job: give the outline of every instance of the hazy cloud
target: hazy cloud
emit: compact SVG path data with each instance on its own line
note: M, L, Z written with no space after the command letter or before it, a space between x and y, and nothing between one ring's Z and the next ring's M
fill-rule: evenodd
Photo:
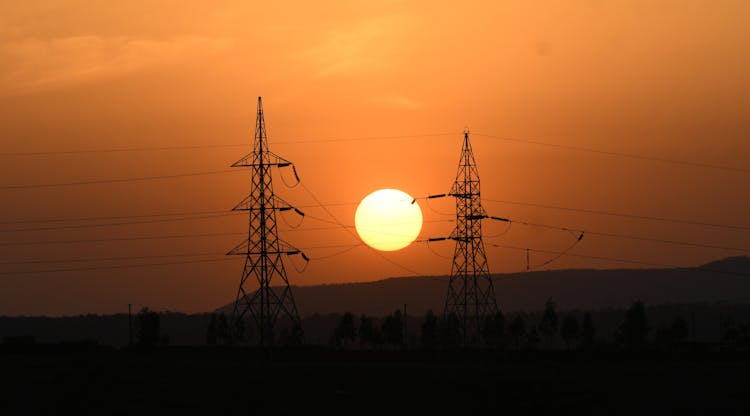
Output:
M389 95L385 96L376 97L372 100L377 103L398 108L410 110L415 110L419 109L423 107L422 103L401 95Z
M384 68L387 64L388 45L393 44L392 39L397 32L394 28L399 26L396 18L386 18L366 21L351 29L332 31L320 42L304 52L302 57L306 60L310 60L314 66L315 76L320 77L370 71Z
M10 41L0 47L0 61L4 62L0 68L0 89L6 93L33 91L84 82L89 82L118 76L149 67L175 63L220 52L230 47L232 43L232 39L194 36L185 36L164 40L154 40L123 37L74 36L70 37L48 39L28 38Z

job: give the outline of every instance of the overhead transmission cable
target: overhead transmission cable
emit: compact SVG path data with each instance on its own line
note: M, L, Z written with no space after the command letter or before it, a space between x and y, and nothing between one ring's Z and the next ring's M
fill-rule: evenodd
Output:
M91 271L96 270L110 270L158 266L171 265L178 265L202 263L209 263L233 260L232 258L224 257L214 259L194 260L171 262L148 263L110 266L99 266L79 268L63 268L55 269L33 270L27 270L8 272L0 272L0 276L26 275L33 274L58 273L65 272Z
M605 237L644 241L667 244L724 250L738 251L739 252L750 253L750 248L738 247L687 241L681 241L659 238L634 235L621 234L609 232L601 232L564 227L553 225L543 224L520 220L513 220L506 218L488 216L487 218L509 223L509 226L514 223L522 225L552 229L576 233L583 233ZM741 229L744 227L736 226L702 223L696 223L699 225L718 227L729 227ZM442 198L448 194L437 194L425 197L415 198L415 200L422 199L428 199ZM505 234L510 230L506 230L497 235L486 237L488 238L494 238ZM496 200L489 199L488 201L501 202ZM682 220L673 220L677 222ZM659 220L667 220L662 218Z
M0 157L5 156L12 157L62 155L107 153L130 152L163 151L188 150L196 150L214 148L223 148L246 147L248 143L227 143L225 144L187 145L167 146L141 147L126 147L94 149L65 150L51 151L15 151L0 152ZM270 143L274 145L295 144L309 144L364 141L390 140L427 137L450 136L457 134L453 132L448 132L444 133L433 133L406 135L382 136L370 136L327 138L299 139L283 139L279 141L273 141Z
M612 257L570 253L566 253L563 251L556 251L540 249L533 249L526 247L488 243L492 247L500 248L523 251L530 251L542 253L559 255L564 252L567 256L598 260L645 266L664 268L672 268L677 269L694 270L739 276L750 277L750 274L717 269L701 267L687 267L666 263L662 263L638 260L627 259Z
M620 217L641 220L645 220L681 224L730 229L741 230L750 230L750 226L716 223L692 220L634 214L613 212L609 211L559 206L554 205L515 201L483 198L484 201L514 205L526 206L547 209L576 212L598 215Z
M193 172L177 174L121 178L84 181L63 182L40 184L1 185L0 190L35 189L74 186L108 184L157 180L170 179L188 177L213 175L230 173L235 171L229 170Z
M186 221L235 216L240 214L237 212L226 212L222 214L218 214L197 216L189 216L177 218L165 218L152 220L136 221L129 221L112 223L94 224L83 224L56 226L50 227L28 228L4 229L0 229L0 233L26 232L64 230L90 228L95 228L115 226L160 223L180 221Z
M720 170L743 173L750 173L750 169L723 165L698 162L667 158L634 153L630 153L597 149L588 147L559 144L519 138L478 133L474 132L473 134L478 136L501 140L556 148L575 151L593 153L610 156L664 163L678 165Z
M156 263L113 265L76 268L67 268L13 271L0 272L0 275L46 273L68 271L79 271L139 267L158 266L170 264L186 264L225 260L231 260L232 258L223 257L225 253L181 253L183 254L130 256L112 257L86 258L51 260L29 260L0 262L0 265L21 265L44 264L76 263L95 262L123 261L167 258L190 257L215 256L221 256L221 259L211 260L201 260L182 262L162 262ZM323 245L304 248L305 250L345 248L342 252L325 255L315 258L320 260L336 256L343 252L349 251L363 244L359 243L351 245Z
M128 241L151 240L177 239L203 237L233 236L240 235L244 235L247 233L233 232L225 232L223 233L184 234L178 235L150 236L124 237L119 237L95 239L52 240L33 241L23 242L0 242L0 246L17 246L40 245L63 244L86 243L94 243L111 242Z

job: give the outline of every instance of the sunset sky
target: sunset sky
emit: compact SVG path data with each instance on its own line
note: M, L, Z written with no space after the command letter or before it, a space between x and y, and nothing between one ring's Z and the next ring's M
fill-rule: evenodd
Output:
M312 260L304 272L300 257L289 258L286 265L292 285L369 281L398 276L449 274L452 242L416 243L400 251L376 253L335 221L352 227L357 202L379 188L397 188L417 197L448 191L455 176L464 128L469 130L482 181L482 198L489 214L526 222L589 232L570 254L630 260L641 264L565 256L544 268L646 267L650 264L694 266L724 257L750 254L750 163L750 3L743 1L469 1L465 2L376 0L212 2L176 1L0 1L0 315L126 312L128 306L188 312L208 311L234 300L243 259L223 255L246 237L247 217L228 211L249 192L249 172L228 167L251 151L257 98L262 95L271 150L294 163L304 186L290 187L295 181L288 167L273 178L276 193L308 214L300 227L295 214L280 213L280 237L303 250ZM578 235L552 228L485 222L489 270L500 273L526 270L526 251L489 246L494 244L554 252L566 250ZM425 221L420 238L448 236L455 218L453 200L419 201ZM718 227L551 209L534 204L726 225ZM531 266L543 263L555 255L531 250ZM697 163L692 165L618 156L606 152ZM187 174L193 176L105 183L101 181ZM595 234L623 235L686 243L678 245ZM194 262L143 267L118 266Z

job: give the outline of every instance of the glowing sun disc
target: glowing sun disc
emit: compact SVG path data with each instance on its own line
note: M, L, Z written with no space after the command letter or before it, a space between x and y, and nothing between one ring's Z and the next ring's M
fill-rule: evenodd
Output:
M402 249L412 243L420 233L422 226L422 213L420 207L415 201L412 205L413 198L403 191L392 189L381 189L366 196L358 205L355 215L355 224L356 230L362 240L371 247L383 251L393 251Z

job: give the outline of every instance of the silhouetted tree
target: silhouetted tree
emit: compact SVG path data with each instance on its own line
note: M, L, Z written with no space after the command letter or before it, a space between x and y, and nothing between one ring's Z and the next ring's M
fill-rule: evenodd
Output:
M671 350L674 345L671 335L670 329L666 327L663 323L660 323L656 330L654 337L654 343L656 346Z
M460 345L462 341L461 337L460 324L458 317L455 313L451 313L443 316L439 321L439 334L440 344L446 347L454 347Z
M689 332L688 323L685 319L678 315L672 322L671 331L674 342L678 344L683 342L687 339Z
M396 310L393 314L387 316L384 321L381 328L386 344L394 346L402 346L404 341L403 334L403 317L400 310Z
M583 316L581 328L581 333L580 344L585 347L591 347L595 342L595 338L596 332L592 316L590 312L585 312Z
M575 315L569 314L563 319L560 332L562 337L566 344L566 348L570 350L570 344L572 341L576 341L579 336L579 327L578 320Z
M750 348L750 325L746 324L738 324L733 318L726 318L721 321L721 341L727 344L732 348L737 349L745 349Z
M160 328L160 320L159 316L156 312L152 311L145 307L136 315L137 335L137 342L139 346L146 347L152 347L156 346L159 340Z
M254 321L247 319L234 319L234 329L230 331L229 336L232 343L251 343L255 342L255 330Z
M229 323L227 316L222 312L218 317L216 325L216 335L218 343L229 344L232 340L232 336Z
M356 338L357 334L354 322L354 317L352 313L347 312L342 317L337 327L334 332L333 343L338 346L346 345L354 342Z
M644 304L640 301L635 301L627 311L625 321L620 326L616 337L620 343L631 349L637 349L643 347L649 330Z
M217 320L215 314L211 314L206 333L206 343L209 345L215 345L217 342Z
M505 335L505 318L500 310L496 314L488 316L484 322L483 331L483 337L486 344L494 346L502 346Z
M524 320L521 314L517 314L511 324L509 328L509 334L514 338L516 349L520 349L520 343L521 339L526 333L526 325Z
M287 341L287 345L300 345L304 343L304 333L300 323L293 323L290 328L290 335ZM354 336L356 339L356 331Z
M431 310L427 310L424 320L421 327L421 343L423 347L428 348L432 348L436 345L438 337L438 319Z
M358 331L359 338L361 347L368 346L374 346L376 343L375 330L372 318L362 314L360 318L360 323Z
M543 312L539 326L539 330L547 341L548 347L552 344L557 333L558 327L558 315L556 311L556 305L549 297L545 304L545 308Z
M526 345L528 349L533 350L538 349L539 344L541 340L538 334L537 327L533 325L528 333L526 339Z

